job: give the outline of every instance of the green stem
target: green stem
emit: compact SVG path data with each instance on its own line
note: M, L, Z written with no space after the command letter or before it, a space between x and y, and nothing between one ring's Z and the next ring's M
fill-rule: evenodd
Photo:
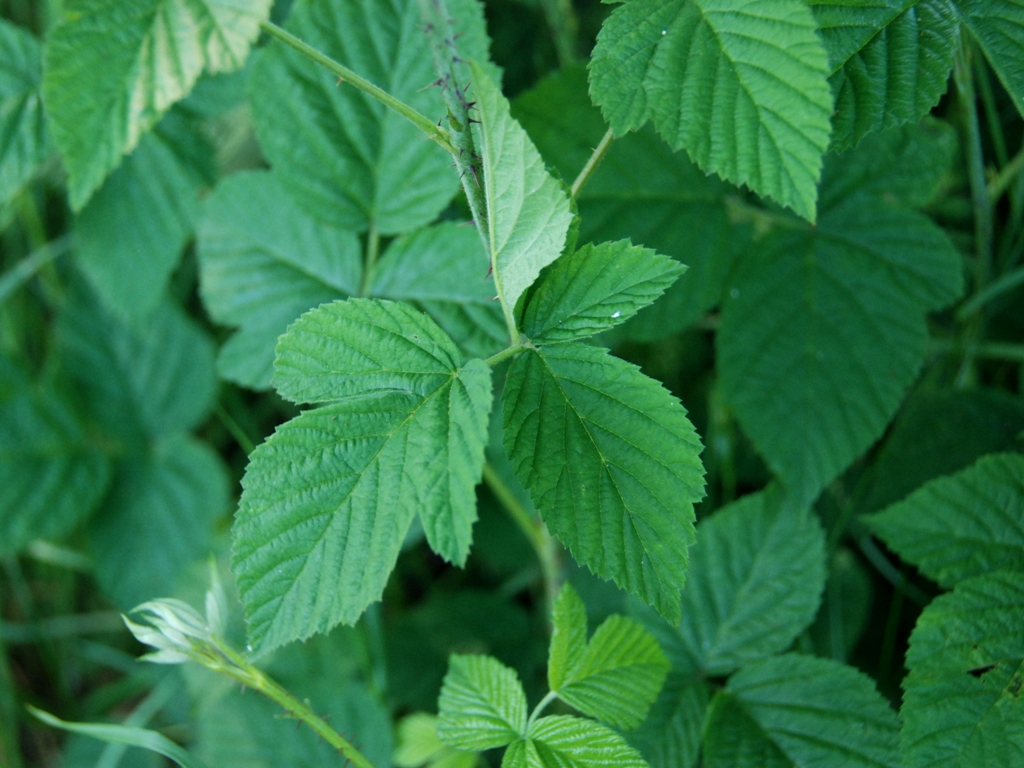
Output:
M219 400L217 401L214 408L214 412L218 419L247 456L253 452L255 445L237 421L226 409Z
M450 153L456 151L447 132L427 117L343 65L335 61L277 25L269 21L263 21L260 28L273 37L288 45L306 57L324 67L345 82L362 91L410 121L428 137Z
M380 242L380 236L375 221L370 226L367 236L362 284L361 289L361 295L366 296L368 292L373 279L377 261L379 256Z
M1003 294L1016 288L1024 283L1024 266L1006 273L980 291L974 294L957 312L957 319L963 321L970 317L980 310L985 304Z
M984 156L982 147L976 101L967 40L963 39L957 53L954 77L958 93L967 163L968 176L975 222L975 242L976 258L974 291L979 291L988 283L991 265L993 229L992 207L985 176Z
M9 768L22 768L19 733L19 710L13 677L11 673L8 656L5 644L0 637L0 764ZM0 610L0 618L4 614Z
M558 698L556 691L549 691L534 709L529 718L526 727L526 733L528 734L541 713L547 706Z
M571 0L542 0L543 11L554 41L560 68L568 68L577 62L577 52L578 20Z
M73 240L69 233L59 238L44 244L20 261L3 275L0 279L0 305L45 266L71 250Z
M1002 169L989 183L987 188L990 201L995 202L999 200L1011 186L1017 177L1024 169L1024 148L1022 148Z
M606 132L572 185L571 190L571 195L574 199L577 198L584 185L588 182L605 156L611 144L615 137L611 127Z
M1011 361L1024 363L1024 345L1006 342L985 342L974 345L971 354L975 357L986 359ZM937 353L957 353L961 348L955 341L946 339L933 339L930 343L930 351Z
M346 739L332 728L306 704L302 703L291 694L224 643L216 642L217 648L231 663L217 667L209 665L211 669L227 674L247 686L258 691L280 705L295 718L305 723L318 735L338 751L357 768L375 768L374 764Z
M515 355L527 348L526 344L521 343L514 344L488 358L484 362L490 367L494 367L506 359Z

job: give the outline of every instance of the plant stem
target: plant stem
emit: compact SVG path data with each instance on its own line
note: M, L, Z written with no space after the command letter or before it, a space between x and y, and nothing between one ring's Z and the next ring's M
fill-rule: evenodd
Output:
M403 102L341 64L332 59L277 25L269 21L263 21L260 26L263 31L291 47L308 58L324 67L347 83L362 91L409 120L429 138L451 153L456 151L447 132L425 116Z
M997 360L1005 360L1024 363L1024 345L1006 342L983 342L975 345L971 353L973 357ZM956 342L946 339L933 339L930 344L931 351L941 353L956 353L960 348Z
M217 648L232 662L218 667L209 665L210 668L228 675L245 685L263 694L281 706L295 718L307 724L318 735L338 751L357 768L375 768L374 764L346 739L332 728L306 704L302 703L286 690L225 644L217 641Z
M380 241L380 237L375 221L370 226L367 236L362 283L361 288L361 295L366 296L372 283L377 260L379 255Z
M577 198L584 185L588 182L605 156L611 144L615 137L611 128L609 128L604 135L598 145L593 151L587 162L573 183L571 189L571 195L574 199Z
M483 474L484 481L511 518L522 531L536 553L540 567L545 589L545 600L549 614L559 589L559 568L557 544L542 521L535 518L527 511L490 463L484 463Z
M534 709L529 718L526 727L526 733L528 734L541 713L549 704L558 698L556 691L549 691L541 700Z
M970 53L967 40L963 38L957 52L954 77L958 93L971 196L974 211L976 260L975 267L975 292L982 290L988 281L991 267L993 228L992 208L985 176L984 156L982 147L974 86L970 62Z
M71 250L73 240L71 234L66 234L57 239L44 244L20 261L3 275L0 279L0 304L35 275L40 269Z
M577 52L578 20L571 0L542 0L542 8L548 25L553 37L560 68L568 68L577 62Z
M1003 274L981 291L976 293L957 310L957 319L963 321L976 313L987 303L993 299L1024 284L1024 266Z
M1010 187L1019 174L1024 170L1024 148L1022 148L1002 169L989 183L987 189L990 201L994 202L999 200L1002 196Z
M488 358L484 362L490 367L494 367L506 359L515 355L527 348L527 344L519 343L512 345Z
M19 710L15 693L15 688L5 644L0 637L0 764L12 768L21 768L22 764L19 740ZM4 614L0 610L0 618Z
M234 418L218 400L215 404L214 412L218 419L235 441L242 449L247 456L252 453L255 448L255 444L253 442Z

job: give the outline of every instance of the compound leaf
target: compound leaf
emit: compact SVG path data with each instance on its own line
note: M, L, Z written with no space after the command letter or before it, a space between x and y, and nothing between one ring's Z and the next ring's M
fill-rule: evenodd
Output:
M901 765L898 750L899 721L868 677L858 671L834 661L796 654L788 654L752 664L737 672L712 702L705 727L704 764L709 768L771 766L803 768L824 765L836 768L897 768Z
M1024 457L1017 454L998 454L981 458L976 464L952 476L942 477L929 482L904 500L877 514L862 518L901 558L914 564L926 575L947 588L964 579L998 569L1024 571Z
M438 703L439 715L437 730L439 738L450 747L478 751L507 745L522 737L526 730L527 716L527 700L518 676L514 670L505 666L492 657L480 655L453 655L450 659L449 670L445 678Z
M881 194L877 179L860 190L847 184L833 192L831 178L844 183L843 165L852 163L861 168L863 153L875 149L870 145L832 159L821 197L831 199L816 228L781 230L765 238L755 258L746 258L735 272L716 339L722 387L745 431L799 504L810 503L820 490L882 434L923 360L928 337L924 313L952 302L962 290L961 259L947 235L926 217ZM904 175L914 165L909 160L893 172Z
M827 58L808 7L800 0L635 0L616 9L603 25L590 66L591 95L617 136L638 128L649 119L674 149L684 149L704 169L786 205L808 220L815 220L816 184L820 176L822 156L828 144L832 98L827 80Z
M954 0L962 22L978 41L988 60L1016 105L1019 112L1024 116L1024 0Z
M354 299L328 304L303 316L279 341L276 383L282 395L299 402L337 402L301 414L281 427L252 454L234 530L234 566L253 644L265 649L326 630L340 622L353 623L370 603L379 598L413 517L418 513L431 546L448 561L464 563L476 514L474 488L480 477L491 401L490 371L479 359L460 367L458 348L429 317L406 305L370 299Z
M997 572L961 581L950 594L940 596L923 611L912 634L907 655L908 676L904 679L904 696L901 714L905 723L900 740L907 768L970 766L985 768L1021 765L1024 760L1024 708L1020 694L1024 672L1024 633L1020 632L1024 615L1024 573Z
M211 316L220 323L241 327L221 348L217 363L221 376L256 390L270 387L276 342L291 322L313 307L352 295L359 290L362 270L360 246L355 234L322 224L308 215L285 192L275 172L258 171L235 174L222 181L205 202L198 234L198 254L201 273L201 295Z
M214 72L240 69L259 30L259 23L269 15L271 0L256 0L241 4L232 0L72 0L63 4L62 17L47 42L43 90L54 139L68 169L71 206L80 210L104 179L171 105L187 95L203 70Z
M504 323L500 305L495 301L496 289L488 269L488 262L478 234L473 227L447 222L424 228L400 237L393 241L376 266L369 290L370 295L410 302L429 314L469 356L488 357L508 345L508 331Z
M212 153L188 120L172 112L151 132L143 136L136 148L106 180L78 215L75 225L78 264L106 305L119 317L130 320L143 319L155 309L191 235L199 207L199 194L212 163Z
M49 138L40 90L42 78L42 55L40 43L32 34L0 18L0 178L4 179L0 194L0 207L5 206L34 174L49 152Z
M956 12L950 0L884 0L868 3L852 3L847 0L815 0L810 3L829 57L832 88L836 98L832 143L833 148L841 150L852 146L869 133L919 119L937 104L946 89L958 35Z
M458 175L448 168L451 159L437 144L426 140L415 126L371 97L346 84L293 49L275 41L258 56L251 81L250 100L261 146L285 187L305 211L324 222L358 232L373 227L381 234L399 234L432 222L458 190ZM416 0L353 2L345 0L295 3L285 27L313 47L350 68L421 113L438 117L445 113L439 89L428 87L437 76ZM457 13L453 6L452 15L464 25L482 25L479 12ZM464 57L486 58L486 49L464 50Z
M160 442L146 455L123 461L117 468L111 491L100 512L88 525L90 544L94 557L96 578L102 590L123 610L129 610L142 602L176 592L178 581L187 567L210 551L216 523L228 509L228 482L226 470L219 456L204 443L180 433Z
M612 243L588 244L570 254L563 255L546 270L527 296L521 323L523 333L535 343L543 344L569 341L588 337L625 322L639 310L656 300L685 270L681 264L650 249L633 245L627 239Z
M473 64L473 82L480 122L478 137L483 166L483 184L486 191L489 256L499 297L508 309L514 307L520 296L535 280L543 267L556 260L562 251L572 218L569 200L562 187L547 171L539 153L522 127L511 117L509 104L496 84L483 69Z
M689 548L693 541L693 505L703 494L703 469L699 459L701 444L681 405L656 382L642 375L638 369L598 348L573 343L528 350L513 361L503 391L505 447L519 477L551 530L567 545L575 558L603 578L607 578L654 607L672 622L679 622L679 592L685 579Z
M745 665L783 651L812 622L819 605L826 578L824 535L816 516L789 503L777 489L744 497L701 522L697 529L697 546L692 550L690 571L682 595L682 620L674 630L649 611L640 612L641 619L660 640L676 671L693 677L726 675Z
M87 435L74 417L69 405L52 390L35 386L28 375L0 355L0 511L0 555L6 557L14 555L34 538L60 537L85 519L99 501L107 485L110 474L108 460L90 447Z
M503 768L522 766L528 768L602 768L607 765L625 768L647 768L647 764L636 750L627 744L621 735L607 727L595 722L569 716L548 716L539 719L531 726L527 739L516 742L510 747L502 764Z

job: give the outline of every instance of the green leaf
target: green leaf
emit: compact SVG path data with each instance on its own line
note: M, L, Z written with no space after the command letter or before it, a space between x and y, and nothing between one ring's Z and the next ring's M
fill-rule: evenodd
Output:
M816 516L791 504L776 489L744 497L702 521L697 528L697 544L692 551L690 572L682 596L682 620L674 630L649 611L639 613L645 624L658 637L675 670L693 676L721 676L786 649L814 619L826 580L824 534Z
M674 149L685 149L703 169L785 204L810 221L815 219L816 186L829 136L832 107L826 54L818 37L812 15L802 0L635 0L616 9L602 26L590 66L591 95L617 136L638 128L649 119Z
M459 368L459 350L430 318L407 305L368 299L353 299L326 305L303 316L279 342L275 383L282 395L297 402L338 402L306 412L282 426L252 454L234 530L234 567L247 616L251 642L263 650L326 630L340 622L353 623L370 603L379 598L413 517L418 514L432 548L448 561L464 564L476 515L474 487L479 482L491 402L490 370L477 359Z
M503 393L506 452L548 526L569 548L575 559L603 578L611 579L676 623L680 619L679 592L685 579L689 548L693 541L693 505L703 495L703 470L699 458L701 444L681 405L654 381L641 374L637 368L609 355L605 350L579 344L564 344L526 351L512 362Z
M204 332L173 303L165 301L146 322L129 327L117 321L81 289L77 288L58 320L56 332L63 365L68 375L77 385L84 405L107 433L113 438L135 446L197 426L211 410L216 392L213 344Z
M32 34L0 18L0 176L4 181L0 195L0 207L8 204L36 172L49 153L49 139L40 91L42 76L42 57L40 43Z
M641 727L630 736L631 743L638 747L652 768L692 768L696 765L710 696L710 687L706 682L690 679L675 672L670 672L665 684L647 719Z
M212 152L186 118L171 112L152 133L144 135L135 150L105 182L78 215L75 225L78 264L105 303L117 316L131 320L144 318L156 308L192 232L198 214L200 189L213 164Z
M1024 758L1024 706L1020 694L1024 672L1024 573L998 572L960 582L951 594L940 596L923 611L911 636L906 662L910 671L904 682L902 749L906 768L967 766L989 768L1021 765Z
M876 690L872 680L855 669L829 660L795 654L788 654L747 666L731 678L726 687L715 696L705 725L704 764L707 768L780 766L801 768L826 765L832 768L897 768L901 765L898 750L899 723L895 714Z
M443 744L437 734L437 716L417 711L400 719L396 727L397 743L392 760L397 768L418 768L425 765L429 768L474 768L479 760L476 752L453 749Z
M531 726L527 740L516 741L506 754L501 767L524 766L531 768L602 768L609 765L618 768L647 768L647 764L636 750L627 744L621 735L607 727L591 721L569 716L548 716L539 719Z
M522 127L511 117L509 104L495 83L481 67L473 64L473 84L480 120L478 139L483 165L483 182L487 203L489 256L498 293L504 306L511 311L521 295L536 279L542 268L556 260L562 251L573 215L564 189L547 171L539 153Z
M488 269L488 262L478 234L473 227L452 223L440 223L397 238L389 247L376 266L369 292L375 296L410 302L429 314L469 356L488 357L508 346L508 332L504 324L500 306L495 300L496 289Z
M523 736L526 732L527 716L527 701L516 672L489 656L475 655L453 655L450 660L449 671L445 678L438 703L439 714L438 736L448 746L477 751L504 746Z
M904 500L877 514L862 518L901 558L917 566L921 572L947 588L966 578L999 569L1024 571L1024 457L1017 454L998 454L983 458L971 467L951 476L939 478L928 483Z
M159 443L150 454L122 461L116 472L110 493L100 513L89 524L89 536L97 581L104 592L124 611L148 600L176 593L179 579L188 566L210 553L217 521L228 511L228 474L219 456L205 444L185 435L177 435Z
M270 386L277 339L297 317L314 307L358 293L362 273L360 246L354 234L318 223L301 209L284 190L276 174L260 171L235 174L222 181L204 203L198 235L198 254L201 273L201 293L208 311L216 321L241 328L221 348L217 363L221 376L250 388L263 389Z
M881 435L923 362L928 335L924 314L952 302L962 291L961 258L946 234L922 214L865 193L845 193L834 206L823 211L818 227L778 231L764 239L756 256L747 258L735 272L716 339L721 386L743 429L798 504L810 503L818 493ZM835 163L856 161L855 153ZM827 184L822 196L832 195Z
M63 156L69 175L70 203L75 210L81 209L102 182L170 106L188 94L202 71L221 72L240 68L270 8L271 0L256 0L242 4L228 0L71 0L63 4L61 19L48 38L43 91L55 143Z
M46 712L26 704L30 713L43 722L50 726L96 738L109 743L140 747L160 754L170 759L183 768L206 768L205 764L187 751L158 732L138 727L93 723L77 723L64 721Z
M273 43L258 56L251 80L250 100L261 147L289 193L310 214L327 223L357 231L375 227L380 234L398 234L431 223L447 205L458 189L458 175L449 169L450 157L404 118L283 44ZM436 76L417 1L405 0L354 3L343 0L296 3L285 27L305 42L348 67L423 114L439 118L445 113L439 89L428 87ZM464 58L475 56L486 60L486 35L464 51ZM464 29L477 27L479 13L455 14Z
M1024 0L954 0L962 22L978 41L986 57L1014 102L1019 112L1024 116Z
M642 341L656 340L682 330L718 304L739 251L735 244L745 242L741 228L731 226L725 194L737 191L713 177L707 176L682 153L674 153L652 130L644 129L613 141L607 154L577 199L582 220L579 240L585 243L631 239L688 265L686 273L668 288L664 296L625 324L617 333ZM570 68L546 79L514 102L513 113L529 132L545 159L559 169L564 178L575 178L606 131L604 121L587 94L586 73L583 68Z
M852 146L869 133L919 119L933 108L946 90L958 34L956 13L950 0L882 0L870 3L851 2L847 0L814 0L810 3L829 57L831 86L836 97L836 112L833 118L833 148L842 149Z
M107 459L89 444L89 439L63 398L49 388L35 386L27 374L0 355L0 511L0 557L12 556L33 539L63 536L89 515L99 501L107 485L110 473Z
M656 300L686 269L678 262L625 240L618 242L584 246L573 253L563 255L546 270L527 296L521 323L523 333L536 344L555 343L585 338L625 322L640 309Z
M572 672L579 663L586 649L587 643L587 624L586 607L576 590L567 582L561 588L552 607L552 630L547 671L549 687L553 691L557 691L570 677Z
M808 630L815 652L819 655L839 661L849 661L871 620L874 594L872 573L851 550L840 546L832 555L826 587L821 608Z

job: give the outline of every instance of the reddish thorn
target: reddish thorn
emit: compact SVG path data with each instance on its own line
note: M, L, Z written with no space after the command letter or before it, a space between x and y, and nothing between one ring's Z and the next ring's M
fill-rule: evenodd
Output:
M337 82L336 85L337 86L341 84L344 80L344 78L340 77L339 77Z

